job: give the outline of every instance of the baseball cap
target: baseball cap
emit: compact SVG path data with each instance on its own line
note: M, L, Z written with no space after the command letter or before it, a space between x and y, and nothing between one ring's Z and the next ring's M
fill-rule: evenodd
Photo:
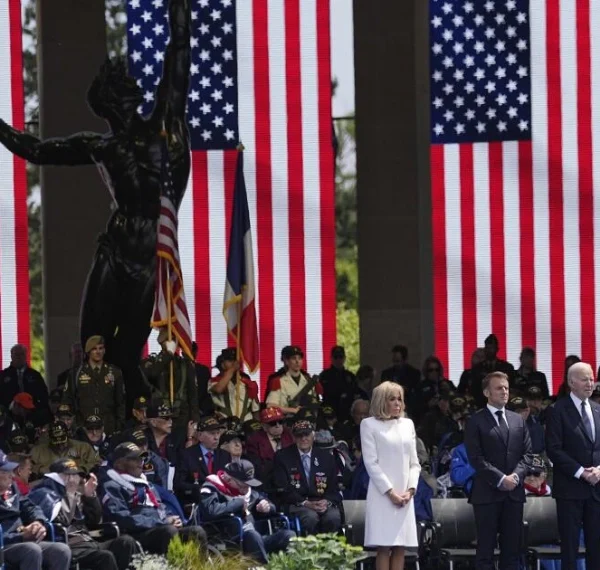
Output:
M223 426L216 417L212 416L207 416L200 419L197 426L197 432L207 431L207 432L220 430Z
M165 401L161 402L152 402L147 406L146 411L146 418L149 419L161 418L166 419L173 417L173 411L171 407L168 402Z
M19 431L12 431L8 438L8 446L11 452L19 453L28 451L30 446L27 436L23 434Z
M224 444L228 443L235 439L239 439L241 441L245 438L240 432L232 430L226 430L221 436L219 442L220 446Z
M123 442L115 447L112 456L114 461L125 458L126 459L135 459L142 458L144 459L148 457L148 453L142 450L139 446L132 442Z
M452 412L459 412L465 409L467 405L467 403L465 399L461 397L452 397L449 404Z
M139 410L146 409L148 406L148 401L146 397L142 396L137 398L136 398L133 403L133 409Z
M91 415L86 417L84 423L84 427L87 429L98 429L104 426L103 420L100 416L96 415Z
M56 415L57 417L64 416L71 416L71 417L75 415L70 404L66 403L62 403L64 404L60 404L57 408Z
M228 463L224 468L224 471L231 477L252 487L257 487L262 485L262 482L255 478L254 479L255 470L254 466L249 460L241 459L243 460Z
M322 416L325 418L336 418L337 416L334 409L330 406L323 406L322 409Z
M63 444L67 443L68 437L68 431L67 427L65 423L61 421L54 421L49 428L49 440L51 444Z
M260 422L253 419L245 421L242 425L242 427L247 437L253 433L260 432L263 430L262 426Z
M101 344L105 344L104 338L100 335L93 335L88 338L85 344L85 353L88 353L92 351L97 345Z
M260 423L269 423L277 421L282 421L285 419L285 415L282 410L278 407L268 407L260 411Z
M74 474L85 475L86 473L84 469L80 468L74 460L69 458L61 458L52 463L49 467L49 472L53 473L68 474Z
M335 441L333 436L329 430L320 430L315 433L314 443L317 447L325 449L330 449L335 447Z
M299 420L295 422L292 426L292 431L293 435L305 435L310 433L314 431L314 426L310 421L302 419L304 420Z
M0 450L0 471L9 472L13 471L14 469L18 467L18 463L12 462L9 461L6 455L3 451Z
M527 390L527 397L530 399L542 399L542 391L540 387L536 386L530 386Z
M13 401L22 407L22 408L30 410L35 409L35 404L32 395L26 392L20 392L14 396Z
M513 411L524 410L528 408L529 407L526 401L526 400L521 397L515 397L511 399L510 398L507 408Z
M138 429L133 431L127 436L127 440L139 446L144 446L148 444L148 439L146 434L143 429Z

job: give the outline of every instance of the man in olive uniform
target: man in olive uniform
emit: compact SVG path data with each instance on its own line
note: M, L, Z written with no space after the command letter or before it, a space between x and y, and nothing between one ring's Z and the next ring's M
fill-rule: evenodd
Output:
M174 340L168 341L166 329L162 329L157 339L162 348L161 353L151 355L142 361L141 369L147 381L153 389L152 399L159 399L169 400L173 411L174 429L178 430L187 429L188 422L192 421L196 422L199 418L199 411L196 375L194 364L186 357L175 354L177 345ZM173 365L173 402L171 402L170 379L171 361Z
M65 385L65 401L71 404L76 412L78 425L83 425L86 418L92 415L97 415L103 417L106 434L110 435L123 427L125 420L125 391L122 373L119 368L104 361L105 348L103 336L95 335L86 340L85 349L87 359L74 376L72 381L68 381Z
M311 378L302 370L304 354L302 350L297 346L290 346L285 349L284 360L287 371L282 376L273 378L271 385L271 391L267 397L266 402L267 406L275 406L281 408L284 413L289 415L297 413L301 407L306 406L307 403L314 404L318 404L320 394L322 394L322 388L318 381L306 394L299 402L297 397L302 391L306 391L307 384L312 383Z
M98 455L91 446L87 443L69 438L66 425L63 422L55 421L49 426L48 441L39 443L32 448L31 455L33 465L32 469L34 476L39 477L49 472L50 465L61 458L69 458L74 460L84 469L89 472L95 467L100 465L100 459Z
M208 390L212 397L214 406L218 414L223 417L238 417L242 422L258 418L260 407L258 400L258 385L246 374L239 370L239 363L235 348L222 349L220 363L220 374L211 379Z

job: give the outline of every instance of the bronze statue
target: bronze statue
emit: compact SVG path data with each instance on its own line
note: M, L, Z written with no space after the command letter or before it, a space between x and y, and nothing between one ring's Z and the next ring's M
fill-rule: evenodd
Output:
M82 344L92 335L102 335L106 341L107 360L128 372L136 369L149 334L155 289L157 221L160 209L162 150L167 136L168 158L178 208L186 188L190 170L190 146L185 114L188 91L191 54L190 41L191 13L189 0L169 0L170 39L165 56L162 78L158 88L154 110L148 118L143 118L136 112L143 99L143 94L133 78L128 75L125 61L107 59L90 86L87 96L88 103L94 113L108 122L110 129L106 134L80 132L68 137L43 140L18 131L0 120L0 142L13 153L37 165L97 165L110 191L116 206L99 241L82 299L80 329Z

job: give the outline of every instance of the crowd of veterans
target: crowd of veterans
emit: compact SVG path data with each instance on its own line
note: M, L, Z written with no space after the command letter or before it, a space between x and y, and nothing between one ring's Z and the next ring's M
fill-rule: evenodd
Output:
M330 367L313 377L305 370L303 349L288 345L281 351L282 367L270 376L263 399L255 382L241 370L235 348L223 349L213 370L182 355L174 342L160 335L161 351L141 360L136 386L143 388L132 395L120 369L105 360L104 340L98 335L71 347L71 366L59 375L56 388L49 392L42 376L28 365L27 347L18 344L11 349L11 365L0 373L0 516L6 561L14 568L66 570L74 560L82 569L125 570L140 547L150 553L165 554L173 536L197 540L201 548L213 541L213 530L226 537L230 532L227 518L233 515L243 520L243 551L265 565L269 553L285 549L296 532L286 527L269 534L259 532L259 521L281 512L300 524L293 526L303 534L340 531L344 521L342 499L366 499L369 476L361 460L360 422L369 415L369 399L374 388L383 380L395 381L404 388L407 415L415 422L421 475L414 499L417 519L430 519L430 497L467 495L474 475L463 442L464 426L472 413L486 404L481 380L492 371L503 371L509 378L511 395L508 407L522 415L529 429L535 458L524 484L528 494L549 495L551 475L544 450L544 415L552 400L545 375L536 368L535 350L524 347L518 368L498 358L498 339L491 334L473 354L471 366L459 379L446 379L440 360L431 355L419 370L409 363L407 348L399 344L391 349L391 366L380 373L365 364L355 374L345 368L344 347L332 347ZM99 539L92 534L103 523L117 523L119 536ZM64 529L65 540L49 541L50 522ZM557 397L568 394L567 378ZM578 357L568 356L565 371Z

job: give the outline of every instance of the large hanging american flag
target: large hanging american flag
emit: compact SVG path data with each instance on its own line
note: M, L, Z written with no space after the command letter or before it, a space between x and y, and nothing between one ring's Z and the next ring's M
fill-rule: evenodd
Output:
M199 346L199 361L210 364L229 342L222 307L238 141L245 145L244 168L251 222L256 234L255 260L261 364L259 379L263 380L278 367L280 348L291 343L304 346L310 371L321 371L335 339L335 247L333 157L331 123L329 0L192 0L192 60L188 110L188 123L193 145L192 168L188 189L179 211L179 239L181 262L192 332ZM127 0L128 68L144 91L145 102L140 111L144 115L152 109L155 87L160 77L167 33L167 0ZM151 340L150 350L156 350L155 340Z
M28 236L27 201L27 187L25 162L0 146L0 368L10 364L10 348L18 342L30 347ZM20 0L0 0L0 117L20 131L24 129L24 116L21 9Z
M430 0L431 124L431 172L433 212L435 336L437 353L448 366L450 377L455 380L469 363L471 351L492 331L499 337L501 354L517 365L522 346L536 348L538 367L547 373L555 391L562 378L565 355L574 353L595 367L599 361L600 335L600 203L598 161L593 148L600 139L600 37L590 31L600 29L600 3L596 0Z

